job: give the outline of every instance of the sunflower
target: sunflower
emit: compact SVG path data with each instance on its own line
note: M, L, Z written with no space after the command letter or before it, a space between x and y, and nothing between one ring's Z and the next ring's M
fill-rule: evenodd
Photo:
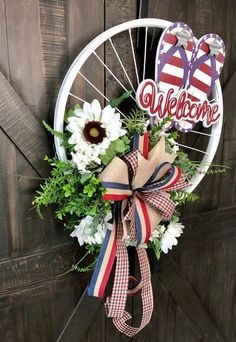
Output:
M86 172L86 167L93 162L97 164L101 163L99 156L105 154L111 142L116 140L127 132L121 128L122 124L120 118L120 114L115 112L115 109L108 105L102 110L100 104L96 99L89 103L85 102L82 108L76 109L74 112L75 116L68 118L69 123L66 128L71 134L68 143L75 145L74 152L71 153L72 157L72 160L80 171Z

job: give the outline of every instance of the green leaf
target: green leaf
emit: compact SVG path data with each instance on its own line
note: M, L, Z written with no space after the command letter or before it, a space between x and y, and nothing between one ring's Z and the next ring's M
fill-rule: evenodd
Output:
M135 131L139 133L140 135L143 134L144 131L146 127L146 123L149 118L147 114L142 110L137 109L132 111L131 111L128 116L124 119L123 120L123 124L124 130L125 128L127 132L127 136L132 139Z
M129 98L132 93L132 89L131 91L128 91L124 93L119 97L111 99L109 105L110 103L111 107L115 108L115 107L119 106L120 102L121 104L125 99Z
M58 212L57 214L57 218L60 220L62 220L63 219L62 212Z
M62 132L57 131L52 128L44 121L43 120L43 124L46 129L53 135L63 140L64 138L64 133Z
M109 164L114 157L115 156L123 153L129 150L129 148L130 140L126 137L122 137L110 143L109 147L104 155L100 155L100 158L102 162L105 166Z
M75 116L75 114L73 110L71 109L67 110L66 110L64 115L64 119L66 123L68 123L68 119L71 117Z
M114 144L114 148L117 153L123 153L126 149L125 143L122 141L124 140L118 139L113 142Z
M61 146L62 146L69 151L73 151L75 145L69 144L68 141L69 137L68 133L64 133L59 131L57 131L53 129L44 121L43 120L43 124L48 131L53 135L57 137L61 140Z
M91 172L89 173L87 173L81 174L81 183L83 184L92 177L93 173Z

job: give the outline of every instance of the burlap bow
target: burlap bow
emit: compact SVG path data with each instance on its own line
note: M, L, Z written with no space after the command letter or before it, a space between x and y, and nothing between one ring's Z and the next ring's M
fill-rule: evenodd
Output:
M145 157L137 148L122 159L115 157L102 173L100 178L107 191L103 198L106 200L122 201L121 214L121 218L123 225L123 238L128 236L133 240L137 240L137 246L148 241L152 232L161 220L171 220L175 206L168 193L170 191L184 188L189 184L186 180L186 175L182 174L181 170L172 164L177 155L170 154L165 152L165 140L163 136L153 149ZM139 148L143 146L144 136L139 138Z
M111 296L107 298L105 306L107 316L113 318L113 322L119 330L129 336L134 336L150 322L153 309L153 299L150 269L146 250L140 247L149 240L152 232L161 220L169 220L172 216L175 206L168 193L173 190L182 189L189 185L186 175L182 174L181 170L172 164L176 156L165 152L165 141L164 137L148 152L149 136L147 131L142 137L135 135L134 140L134 150L122 159L115 157L102 173L100 177L107 191L102 200L112 200L116 202L115 211L112 230L107 232L89 288L89 294L102 297L111 271L112 266L116 256L116 272ZM140 327L132 327L126 323L131 317L129 313L125 311L126 302L128 293L129 265L126 241L127 235L136 244L140 267L141 281L135 288L141 292L143 307L143 313ZM138 292L134 288L133 293Z

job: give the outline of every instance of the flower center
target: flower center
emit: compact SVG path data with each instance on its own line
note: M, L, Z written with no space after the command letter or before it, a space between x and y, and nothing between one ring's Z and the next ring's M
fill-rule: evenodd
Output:
M90 136L95 138L99 136L99 132L97 128L93 127L95 128L91 128L89 134L90 132Z
M101 143L106 136L106 131L104 127L102 127L102 123L98 121L89 121L89 122L85 124L83 131L84 136L87 141L93 144L97 144Z

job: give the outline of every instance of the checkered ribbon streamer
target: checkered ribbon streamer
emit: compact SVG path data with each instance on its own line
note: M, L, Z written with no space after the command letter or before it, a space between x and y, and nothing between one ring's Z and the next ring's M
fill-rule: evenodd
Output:
M103 297L106 286L115 259L116 257L116 266L114 282L111 296L107 298L105 308L107 316L113 318L113 322L120 331L130 337L134 336L148 324L151 318L153 309L153 299L150 270L146 249L139 247L143 243L148 242L152 232L161 220L167 220L171 219L175 206L170 198L169 191L182 189L188 186L187 175L183 175L181 170L172 164L176 156L165 152L165 141L163 137L151 151L148 151L149 135L147 131L141 138L137 133L134 137L134 150L122 159L115 157L102 173L100 178L107 190L102 200L112 200L116 203L112 230L108 229L88 290L88 295ZM140 283L131 292L135 294L141 287L141 294L143 306L142 319L139 327L132 327L126 323L132 316L125 310L128 293L129 271L128 254L125 239L127 235L136 242L141 276Z

